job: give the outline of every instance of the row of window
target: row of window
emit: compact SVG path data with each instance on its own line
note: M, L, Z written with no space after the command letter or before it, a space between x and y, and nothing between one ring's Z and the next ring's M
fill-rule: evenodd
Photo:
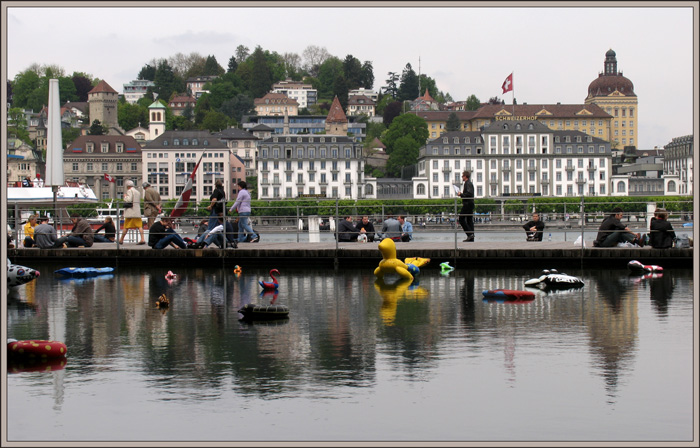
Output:
M85 165L85 171L90 172L95 171L95 167L99 164L96 163L88 162ZM99 163L100 171L106 173L110 172L109 163ZM124 171L124 167L125 163L117 162L115 165L115 170L118 172ZM72 164L72 171L75 172L81 171L80 168L80 163L74 162ZM134 172L138 170L138 164L135 162L130 163L130 167L129 171Z
M318 182L323 183L327 183L328 181L327 173L319 173ZM297 178L296 182L300 184L308 182L304 177L304 173L297 173ZM309 182L316 182L316 172L308 172L306 174ZM261 184L269 184L269 178L267 173L263 173L261 176ZM331 182L338 182L339 180L338 172L331 172ZM275 184L280 184L280 174L274 173L272 182ZM285 179L287 183L293 182L293 177L292 173L285 173ZM351 173L345 173L345 177L344 181L348 183L352 182L352 177Z
M199 141L196 137L191 140L186 138L182 138L182 146L199 146ZM180 146L180 139L174 138L172 141L172 146ZM170 142L167 138L161 142L163 146L169 146ZM202 146L208 146L209 142L206 138L202 142Z
M115 151L118 153L123 153L125 148L124 143L118 141L115 145ZM110 143L105 142L100 144L100 149L101 153L108 153L109 151ZM86 153L93 153L95 148L95 144L87 141L86 146ZM75 148L77 150L81 148Z
M272 187L272 196L270 196L270 187L261 187L261 198L280 198L280 187ZM324 187L320 187L320 194L328 198L338 198L339 191L337 186L330 189L330 195L328 195L328 190ZM297 189L297 195L309 194L313 195L316 194L316 187L308 187L308 193L304 193L304 188L301 187ZM293 189L290 187L286 187L286 198L293 198ZM350 199L352 192L352 187L345 187L345 197Z
M297 161L297 170L316 171L316 165L315 161L309 161L307 166L305 166L305 162L301 161ZM268 172L270 166L268 161L261 161L261 172ZM339 164L337 160L331 160L330 165L332 171L338 171ZM293 171L293 162L288 160L285 164L285 171ZM324 160L319 161L319 166L321 170L326 170L328 161ZM349 160L344 162L345 170L352 170L352 164ZM273 161L272 163L273 169L278 170L280 169L279 161Z
M202 158L225 158L227 155L227 153L221 152L204 152ZM197 159L199 156L195 153L173 153L175 159L181 158L184 159ZM152 153L148 152L150 153L146 153L146 158L169 158L172 153L162 152Z
M290 159L295 158L299 159L306 158L313 159L317 157L316 147L311 147L305 148L297 146L296 155L291 147L285 147L285 159ZM270 153L273 159L276 159L280 158L280 147L273 147L271 152L266 145L260 149L260 158L263 159L269 158ZM353 149L347 145L343 150L344 157L348 159L353 157ZM327 147L320 147L318 151L318 158L325 159L328 155ZM332 147L330 151L330 157L333 159L337 159L340 152L338 148ZM354 158L360 159L361 155L361 148L357 147L354 152Z

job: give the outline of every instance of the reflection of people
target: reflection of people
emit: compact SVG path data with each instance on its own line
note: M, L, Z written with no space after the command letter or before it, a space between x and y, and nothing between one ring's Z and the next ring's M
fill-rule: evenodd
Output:
M72 231L67 235L57 239L52 248L58 248L65 247L64 244L69 247L81 247L79 246L91 247L94 241L93 232L89 223L77 213L72 213L70 219L73 224Z
M401 225L397 219L396 220L390 212L384 221L382 225L381 232L377 235L379 240L389 238L395 241L400 241L402 232Z
M141 239L138 244L141 245L145 244L145 237L143 227L141 209L141 194L134 186L133 181L127 180L125 184L127 191L124 197L125 212L124 213L124 231L121 235L119 242L119 244L123 244L126 235L132 229L136 229L140 233Z
M148 245L155 249L164 249L169 245L175 248L185 249L187 245L183 239L171 228L171 217L162 217L159 221L154 223L151 229L149 229L149 238Z
M468 169L462 172L462 179L464 183L463 191L457 195L462 198L462 207L459 218L459 222L466 234L467 238L463 242L474 242L474 225L473 214L475 209L474 198L474 186L470 179L471 173Z
M364 234L368 242L374 242L375 235L375 231L374 227L372 223L367 216L363 216L361 220L355 226L362 236Z
M238 182L239 189L240 188L235 202L230 209L229 212L237 211L239 215L239 221L238 225L239 229L239 242L243 242L246 236L245 232L249 233L251 238L250 242L255 243L259 242L259 236L253 230L249 223L249 218L251 214L251 196L247 189L247 184L244 180Z
M410 242L412 239L413 227L410 221L406 221L405 216L401 215L397 217L402 229L401 240L403 242Z
M25 236L24 241L24 247L28 248L33 247L35 243L34 238L34 232L37 225L37 215L31 214L23 228Z
M657 208L653 216L650 221L650 230L649 239L650 245L654 248L669 248L673 246L673 243L676 236L672 226L668 220L668 214L666 210L662 208Z
M618 242L622 241L629 242L633 244L641 245L640 239L640 235L629 230L621 221L623 214L622 208L616 206L613 211L601 224L596 239L593 244L596 247L614 247Z
M42 215L39 219L40 224L34 229L34 233L35 245L39 248L43 249L52 248L57 240L57 235L56 231L54 227L48 224L48 217Z
M94 242L100 243L104 243L115 242L116 229L112 219L110 216L106 216L103 224L99 228L95 230L94 235ZM104 230L104 235L99 234L100 230Z
M357 238L360 233L355 226L352 221L352 216L345 216L344 219L339 222L338 229L338 242L352 242L357 241Z
M144 196L144 214L147 218L148 228L152 226L155 221L155 219L161 212L161 198L157 190L151 186L149 182L143 182Z
M542 241L543 237L543 231L545 227L545 223L539 219L539 213L534 212L532 216L532 220L528 222L522 226L526 233L527 237L527 241Z

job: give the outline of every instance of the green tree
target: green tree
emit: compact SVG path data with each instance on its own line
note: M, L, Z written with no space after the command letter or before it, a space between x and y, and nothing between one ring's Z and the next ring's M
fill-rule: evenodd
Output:
M469 111L473 111L477 110L481 107L481 103L479 99L473 94L466 99L465 109Z
M38 74L32 70L26 70L16 75L12 84L13 99L12 104L14 107L23 108L27 108L29 102L29 98L33 91L39 88L41 82Z
M331 99L334 97L334 86L336 78L343 74L343 64L341 60L335 56L331 56L324 61L320 66L318 70L318 86L316 87L318 91L318 98Z
M371 61L365 61L362 67L361 86L367 89L372 89L374 85L374 81L373 66Z
M71 79L75 87L75 93L77 97L77 101L82 102L88 102L88 94L94 86L91 77L82 73L74 72Z
M183 115L179 116L173 114L170 121L171 130L190 130L195 129L195 126L191 119L189 119Z
M227 72L230 73L234 73L236 70L238 66L235 56L231 56L231 58L229 59Z
M398 95L398 87L397 83L400 78L397 72L388 72L388 79L385 81L387 85L383 87L385 93L389 94L393 99L396 99Z
M62 136L62 147L65 148L77 138L81 135L81 131L79 128L69 127L63 129L61 134Z
M223 103L220 111L232 118L239 124L242 120L244 115L254 114L255 108L253 99L244 94L237 94L235 97Z
M406 136L412 139L420 146L424 145L429 135L428 127L426 121L422 118L414 114L404 114L395 118L390 125L384 138L382 141L387 148L387 153L391 154L394 149L395 142L400 138Z
M259 45L250 57L252 60L251 80L249 88L254 98L261 98L269 91L273 82L271 70L267 63L264 51Z
M335 78L333 86L333 96L337 97L343 110L347 110L348 102L348 85L345 77L341 74Z
M410 136L405 135L400 137L393 142L393 149L388 158L386 168L387 175L390 177L400 177L401 173L401 168L412 165L417 163L419 152L420 144Z
M459 131L461 127L461 123L457 115L454 111L449 114L449 115L446 121L446 128L445 128L447 132L455 131Z
M158 62L158 64L155 75L153 92L158 94L158 98L168 102L173 94L179 92L184 92L185 88L183 81L175 75L175 73L169 63L164 58Z
M250 51L248 47L243 45L238 45L235 51L235 57L239 64L240 64L246 61L250 54Z
M222 130L227 128L229 123L229 119L224 113L217 111L210 111L205 115L200 128L202 129L206 129L212 132L218 132Z
M206 60L203 71L203 76L220 76L224 74L225 70L218 63L215 56L211 55L206 58Z
M95 119L92 123L88 131L88 135L105 135L107 131L106 132L105 126L103 126L99 120Z
M156 65L145 64L141 69L137 77L138 80L147 80L154 81L155 79L156 69Z
M130 104L126 102L120 103L118 105L117 115L118 113L118 123L121 128L127 130L133 129L140 125L143 126L147 126L149 118L148 109L138 104Z
M401 80L398 92L398 98L403 101L412 101L422 94L418 92L418 78L410 63L407 63L402 73Z
M343 62L343 70L344 76L348 89L357 89L363 85L363 79L362 65L360 61L355 57L349 54L348 54Z
M383 123L387 128L391 126L393 120L401 114L402 107L402 103L398 101L392 101L384 108L383 119ZM391 97L387 95L388 98L392 98Z

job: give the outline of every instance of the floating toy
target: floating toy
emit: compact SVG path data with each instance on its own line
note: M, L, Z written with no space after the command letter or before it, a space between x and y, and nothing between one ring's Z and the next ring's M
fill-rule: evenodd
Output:
M165 294L162 294L158 299L156 302L156 307L159 308L167 308L169 305L169 300Z
M407 270L415 277L420 274L420 267L426 265L430 262L430 258L409 257L404 260L404 262L407 266Z
M177 278L177 274L176 274L169 270L166 274L165 277L165 278L169 280L173 280Z
M527 291L503 289L497 289L493 290L484 290L482 293L484 297L484 300L491 301L495 301L501 303L525 303L534 301L535 297L534 293Z
M406 263L396 258L396 249L394 241L390 238L386 238L379 243L378 247L383 257L378 266L374 271L375 276L382 278L387 274L397 273L402 278L412 281L413 280L413 276L407 268Z
M279 284L277 279L274 274L276 274L275 273L279 275L281 273L276 269L272 269L269 273L270 277L274 280L271 282L267 282L260 280L259 283L262 288L266 290L274 290L278 289Z
M440 264L441 270L441 274L443 275L447 275L455 269L455 268L449 265L449 262L444 262Z
M63 268L55 271L55 274L61 275L67 277L92 277L101 275L110 274L114 271L114 268L110 267L97 268L93 267L77 268L79 267L70 267L66 268Z
M233 270L233 271L236 276L240 276L242 272L242 271L241 267L238 265L236 265Z
M12 264L8 258L7 269L7 287L13 287L22 285L34 280L40 276L40 272L31 268L19 265Z
M246 304L237 311L243 315L242 319L247 320L265 320L284 319L288 318L289 312L289 308L284 305L264 305Z
M631 260L627 266L629 270L635 273L644 273L659 272L663 272L663 268L661 266L653 265L644 265L640 262L636 260Z
M44 340L20 340L8 339L7 350L8 357L39 358L54 358L65 357L67 353L67 348L64 342Z
M262 290L260 294L260 298L263 299L270 299L270 304L274 304L278 297L278 291L276 290Z
M543 289L569 289L582 287L584 283L580 278L563 273L559 273L555 268L550 270L543 270L540 277L527 280L524 285L528 286L537 287Z

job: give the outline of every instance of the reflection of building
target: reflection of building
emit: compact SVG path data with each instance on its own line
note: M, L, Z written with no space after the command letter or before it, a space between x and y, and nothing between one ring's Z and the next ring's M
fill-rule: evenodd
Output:
M610 195L611 152L609 143L577 131L553 131L537 120L499 120L479 132L454 131L443 134L420 148L417 173L413 180L413 198L454 198L453 185L462 186L461 173L465 170L471 171L476 197L531 196L557 196Z
M685 136L673 138L671 142L664 146L663 174L667 194L672 195L693 195L693 166L694 144L693 134Z

